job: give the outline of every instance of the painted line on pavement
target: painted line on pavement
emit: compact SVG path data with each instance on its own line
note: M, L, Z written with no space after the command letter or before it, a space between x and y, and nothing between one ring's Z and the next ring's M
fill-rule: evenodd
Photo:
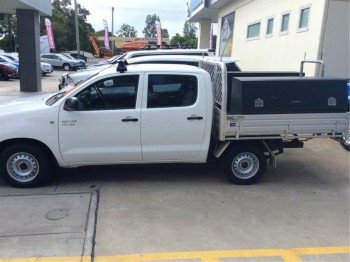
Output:
M268 249L246 250L233 250L211 251L187 252L154 253L143 254L108 256L94 256L94 262L135 262L158 261L184 260L199 259L203 262L220 262L220 259L229 258L244 258L279 257L283 258L285 262L303 262L302 256L313 255L327 255L350 254L350 246L343 246L341 247L329 247L307 248L281 249ZM41 258L37 257L27 258L0 258L0 262L91 262L91 256L84 256L82 257L45 257Z

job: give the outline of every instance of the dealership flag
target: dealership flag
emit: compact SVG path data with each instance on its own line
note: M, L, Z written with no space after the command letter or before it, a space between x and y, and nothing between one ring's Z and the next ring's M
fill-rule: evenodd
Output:
M159 21L155 21L156 25L157 37L157 45L161 46L162 44L162 32L161 25Z
M104 31L104 40L105 48L110 50L109 36L108 27L107 21L103 19L105 33Z
M51 49L55 49L55 45L53 33L51 22L49 19L45 18L46 32L48 39L49 48Z
M209 46L210 49L213 49L213 25L211 25L210 33Z

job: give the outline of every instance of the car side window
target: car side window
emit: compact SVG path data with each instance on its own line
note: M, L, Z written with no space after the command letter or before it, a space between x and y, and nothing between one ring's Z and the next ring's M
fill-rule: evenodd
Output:
M148 85L147 108L153 108L176 107L183 107L192 105L196 102L197 98L198 88L197 81L197 77L189 75L149 75Z
M79 102L79 107L81 111L92 110L111 110L134 109L136 106L137 92L139 80L139 75L124 75L122 76L110 77L96 82L91 85L83 90L78 94L76 96Z

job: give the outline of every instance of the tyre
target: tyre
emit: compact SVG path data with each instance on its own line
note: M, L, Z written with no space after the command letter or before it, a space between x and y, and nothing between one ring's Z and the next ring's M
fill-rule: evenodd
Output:
M69 71L71 68L72 67L68 64L64 64L63 67L63 68L65 71Z
M4 79L3 78L3 74L1 70L0 72L0 80Z
M57 168L55 163L49 153L41 147L30 144L15 144L6 148L1 152L0 159L0 174L5 181L14 186L23 188L40 186L53 181L57 172Z
M255 183L263 174L266 168L266 158L262 150L252 145L237 145L228 150L222 159L222 168L228 180L235 184L242 185L246 185Z

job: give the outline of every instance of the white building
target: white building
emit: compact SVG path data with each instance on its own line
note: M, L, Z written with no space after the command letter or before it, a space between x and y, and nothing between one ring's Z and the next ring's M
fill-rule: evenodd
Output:
M209 48L209 38L211 23L218 23L216 35L217 39L216 51L218 55L231 56L240 58L239 66L244 70L278 70L298 71L302 59L321 60L325 61L325 75L350 78L350 71L349 62L350 58L349 49L349 0L190 0L188 6L188 22L199 22L199 48ZM307 75L318 75L320 67L315 64L305 64L305 71Z

